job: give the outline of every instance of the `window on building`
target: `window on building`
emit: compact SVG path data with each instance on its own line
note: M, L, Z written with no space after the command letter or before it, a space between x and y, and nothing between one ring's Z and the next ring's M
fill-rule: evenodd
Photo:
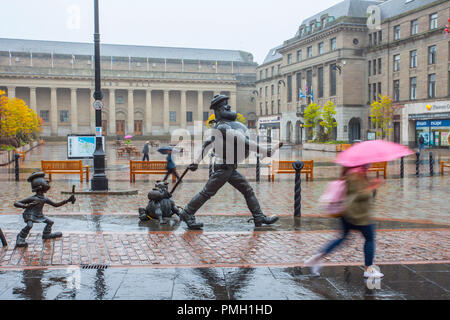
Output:
M436 74L431 74L429 75L428 76L428 94L429 98L435 98L436 96Z
M289 75L287 78L287 102L292 102L292 76Z
M378 31L378 34L379 44L383 43L382 42L382 31L380 31L382 30Z
M297 53L297 60L298 62L302 61L302 50L298 50Z
M416 68L417 66L417 50L412 50L414 51L410 51L410 68Z
M274 112L274 102L272 99L271 104L271 113L273 116Z
M368 101L370 105L372 102L371 86L371 84L368 84Z
M394 40L400 40L400 25L396 25L398 26L394 26Z
M277 90L277 94L280 94L281 92L281 87L278 83Z
M267 98L268 94L268 86L265 86L265 95Z
M394 80L393 87L393 101L398 102L400 99L400 80Z
M376 75L377 73L377 61L375 58L373 61L373 74Z
M44 122L48 122L49 120L49 111L47 110L40 110L40 116Z
M370 33L369 36L369 47L372 47L373 43L372 42L372 33Z
M410 80L410 100L415 100L417 96L417 78L415 77L411 77Z
M378 58L378 74L381 74L382 72L382 58Z
M274 69L275 69L273 65L271 68L271 76L274 77L275 75L275 74L274 71L275 73Z
M263 72L264 71L260 70L260 80L263 79Z
M209 112L203 112L203 121L207 121L209 118Z
M277 72L279 76L281 73L281 65L277 65Z
M297 85L296 87L296 91L295 96L296 94L296 100L299 101L300 99L299 95L299 91L301 88L302 75L300 71L299 73L296 74L296 81Z
M170 111L169 116L169 120L170 122L174 122L178 121L176 119L176 112L174 111Z
M324 28L326 24L327 20L327 18L322 18L321 20L321 24L322 28Z
M306 81L308 90L307 91L305 94L307 95L311 93L312 85L312 70L308 70L306 74ZM308 98L308 104L310 99L311 98Z
M336 94L336 64L331 64L330 67L330 96L335 96Z
M430 23L430 30L432 30L437 28L437 24L438 14L436 13L429 15Z
M382 91L381 82L378 82L378 98L380 98Z
M308 58L312 58L313 54L312 52L313 50L312 46L311 46L307 48L307 54Z
M324 52L324 43L322 42L318 44L318 50L319 54L323 54Z
M262 87L260 87L259 90L259 96L262 97Z
M260 115L263 115L263 112L262 103L260 103Z
M265 114L268 115L268 102L265 102Z
M377 44L377 33L375 33L377 32L373 33L373 38L374 46L378 45Z
M287 57L287 62L288 64L292 64L292 54L288 54Z
M416 19L411 21L411 35L415 35L418 34L418 20Z
M65 110L61 110L60 113L60 122L68 122L69 120L69 111Z
M372 74L372 60L368 61L368 76L371 76Z
M428 49L428 64L436 64L436 46L430 46Z
M393 68L394 72L396 72L400 70L400 55L398 54L396 55L394 55L393 60L394 58L394 63Z
M323 67L319 67L318 70L318 97L321 98L324 96L324 84L323 71Z
M193 122L193 112L189 111L187 111L186 114L186 118L187 122Z
M268 78L268 69L265 69L265 78Z
M281 112L281 100L278 100L278 114L282 113Z
M273 97L274 93L274 86L272 83L271 88L271 94Z
M337 50L335 49L337 48L336 45L337 45L336 42L336 38L332 38L330 41L330 47L331 51Z
M373 83L372 88L373 101L377 101L378 100L377 97L377 88L376 83Z

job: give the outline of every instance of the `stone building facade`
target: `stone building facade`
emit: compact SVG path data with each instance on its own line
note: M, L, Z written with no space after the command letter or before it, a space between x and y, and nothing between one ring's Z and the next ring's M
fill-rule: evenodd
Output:
M378 1L346 0L303 21L294 38L284 41L282 45L270 50L263 64L257 68L257 110L260 121L259 127L263 129L271 117L280 117L280 139L287 142L300 143L310 138L310 132L304 128L303 110L313 99L321 106L330 100L336 105L338 126L333 134L334 139L347 141L366 140L374 130L370 120L370 104L381 95L390 96L399 111L394 118L392 140L414 146L418 135L416 128L416 120L431 119L450 120L445 113L450 111L448 100L450 88L449 77L450 39L444 36L443 31L450 14L450 2L442 0L400 0ZM366 13L375 6L380 15L377 26L368 26ZM271 112L271 108L265 109L266 102L270 105L272 100L280 101L280 111ZM274 97L265 93L265 87L280 86ZM416 95L410 99L410 81L416 84ZM418 108L429 114L436 110L436 114L429 117L418 115ZM416 66L410 67L410 57L416 55ZM433 82L435 93L428 95ZM273 76L270 71L274 68L279 71ZM440 134L439 140L445 140L446 134ZM431 126L428 134L433 135Z
M103 100L105 107L102 114L104 136L121 136L129 134L142 137L167 136L176 128L185 128L193 132L194 121L204 121L210 116L209 104L214 95L221 93L226 94L230 97L230 104L249 120L249 125L253 126L256 119L255 102L251 95L254 90L256 65L251 54L246 52L226 50L151 47L112 45L103 44L101 48L101 65ZM93 58L94 44L9 39L0 39L0 89L6 91L9 97L17 97L25 100L44 120L43 136L65 136L69 134L93 134L95 130L95 114L93 106L94 76Z

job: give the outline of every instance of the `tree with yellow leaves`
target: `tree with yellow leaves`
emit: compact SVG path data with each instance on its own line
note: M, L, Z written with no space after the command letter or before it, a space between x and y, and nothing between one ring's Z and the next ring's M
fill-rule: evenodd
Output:
M5 92L0 90L0 136L10 138L15 137L24 142L29 142L35 139L39 133L42 121L33 110L29 108L23 100L16 98L11 99L5 96Z
M396 110L392 103L391 99L387 96L380 96L379 100L373 102L371 106L372 108L370 114L372 122L377 129L377 136L383 139L389 139L390 134L393 132L392 123L393 116Z

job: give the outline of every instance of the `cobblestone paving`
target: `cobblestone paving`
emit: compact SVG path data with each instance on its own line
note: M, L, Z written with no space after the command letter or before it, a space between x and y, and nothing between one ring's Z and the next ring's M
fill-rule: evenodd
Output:
M9 248L0 248L0 268L11 267L56 266L102 264L113 266L176 266L199 267L226 266L268 266L272 265L299 266L304 265L304 261L326 243L338 235L334 232L313 232L256 232L250 233L228 232L224 233L188 232L181 234L166 232L138 233L86 233L80 232L66 233L62 239L43 242L39 233L33 233L28 237L29 248L14 248L15 233L6 232L6 236L10 244ZM428 230L378 231L376 263L383 264L406 262L431 262L450 263L450 229ZM348 243L327 258L327 264L363 264L363 239L359 234L351 233Z

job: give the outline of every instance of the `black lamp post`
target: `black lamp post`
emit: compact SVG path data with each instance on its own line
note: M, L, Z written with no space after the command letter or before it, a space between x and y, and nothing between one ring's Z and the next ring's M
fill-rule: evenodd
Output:
M95 31L94 35L95 53L95 85L94 100L95 98L94 106L90 106L95 108L96 136L96 148L93 155L94 161L94 174L91 183L91 191L104 191L108 190L108 181L105 172L105 154L103 149L102 132L102 114L103 102L102 104L103 94L101 90L100 55L100 44L99 21L99 9L98 0L94 0L94 11Z

